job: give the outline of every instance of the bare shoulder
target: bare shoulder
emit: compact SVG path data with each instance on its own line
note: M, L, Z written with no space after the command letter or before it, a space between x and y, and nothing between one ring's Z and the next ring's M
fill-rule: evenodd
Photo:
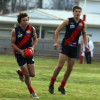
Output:
M12 30L11 34L14 35L15 35L15 29L12 29Z
M16 39L15 29L12 29L11 36L11 41L15 41Z
M64 20L67 22L70 20L68 18Z
M68 17L67 19L65 19L63 23L66 25L68 25L69 21Z
M36 32L35 27L33 27L33 36L34 36Z
M35 31L35 27L33 27L33 31Z
M11 31L15 33L15 29L11 29L13 30Z

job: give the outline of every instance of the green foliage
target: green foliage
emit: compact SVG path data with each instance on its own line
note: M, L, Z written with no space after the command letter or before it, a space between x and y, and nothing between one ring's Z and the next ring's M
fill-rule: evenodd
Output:
M100 62L93 62L93 63L89 65L84 63L85 64L80 64L78 63L80 62L76 61L74 68L68 81L65 87L67 95L61 95L58 91L58 86L59 86L62 79L64 73L66 69L66 63L65 65L58 76L55 85L55 94L49 94L48 90L48 86L50 81L50 79L53 73L53 71L58 62L58 60L56 59L38 58L35 57L36 72L36 76L33 78L31 78L32 85L35 90L35 91L40 98L38 99L41 100L100 100ZM4 55L0 55L0 100L32 100L30 97L28 90L25 84L19 80L18 76L16 73L16 69L18 69L19 68L14 57L15 56Z

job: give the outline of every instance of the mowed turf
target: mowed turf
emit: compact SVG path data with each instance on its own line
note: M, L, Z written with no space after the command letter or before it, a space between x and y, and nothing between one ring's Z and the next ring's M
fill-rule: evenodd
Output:
M64 72L66 69L66 62L63 68L57 78L57 81L55 82L55 86L54 88L55 92L54 94L50 94L48 91L48 87L50 80L51 77L53 73L53 71L56 66L58 62L58 59L41 58L35 57L35 63L36 67L35 68L36 72L36 76L33 78L31 78L32 85L35 91L40 98L38 99L41 100L100 100L100 62L92 62L92 64L88 64L84 63L85 64L79 64L79 61L76 61L75 65L73 70L65 87L67 95L60 95L62 94L58 92L58 88L62 79ZM20 81L16 72L16 69L20 69L19 68L15 60L15 58L14 56L6 55L0 55L0 100L30 100L34 99L32 97L31 99L27 88L25 84L25 83Z

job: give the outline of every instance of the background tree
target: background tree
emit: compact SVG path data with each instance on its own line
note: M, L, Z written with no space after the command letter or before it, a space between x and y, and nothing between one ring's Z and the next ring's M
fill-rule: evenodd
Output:
M11 0L0 0L0 11L1 15L4 14L9 13L8 6L7 6L9 1Z
M41 8L42 6L42 0L10 0L10 7L11 5L10 13L12 13L26 10L33 9L39 7ZM40 1L41 1L41 2L40 3Z
M43 0L38 0L38 8L42 8L43 2Z
M78 5L78 1L70 0L51 0L52 7L50 8L55 9L61 9L59 10L63 9L68 10L72 10L72 6L77 5Z
M71 10L73 5L78 5L78 1L70 0L0 0L0 13L3 9L3 13L5 14L9 13L13 13L22 11L36 8L53 9L57 9L62 10L62 9L65 10Z

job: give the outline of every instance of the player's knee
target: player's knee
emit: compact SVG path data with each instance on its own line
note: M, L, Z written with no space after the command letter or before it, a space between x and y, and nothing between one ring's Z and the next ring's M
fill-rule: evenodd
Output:
M58 69L61 70L62 68L62 66L59 66Z
M62 69L63 65L61 64L59 64L58 67L60 69Z
M32 73L31 75L30 73L30 77L35 77L35 73Z
M69 71L72 71L73 69L74 68L70 67L66 69Z
M29 74L25 74L25 76L24 74L25 78L29 78Z

